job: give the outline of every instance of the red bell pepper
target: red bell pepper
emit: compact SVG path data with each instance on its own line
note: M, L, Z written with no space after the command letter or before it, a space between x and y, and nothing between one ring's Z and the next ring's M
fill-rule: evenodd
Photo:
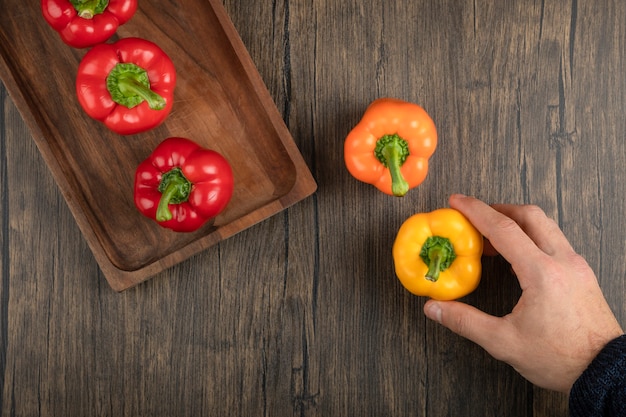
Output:
M41 0L41 7L44 18L53 29L58 32L65 43L76 48L86 48L106 41L117 31L118 27L131 19L137 8L137 0Z
M149 130L161 124L170 113L173 103L173 95L176 82L176 71L173 63L163 50L152 42L139 38L125 38L111 44L99 44L87 52L79 65L76 81L76 92L81 106L89 116L104 123L110 130L123 135L134 134Z
M223 211L232 197L234 185L233 173L228 161L216 151L206 149L186 138L171 137L160 143L149 157L138 166L135 176L134 201L137 208L145 216L154 220L163 227L179 232L193 232Z

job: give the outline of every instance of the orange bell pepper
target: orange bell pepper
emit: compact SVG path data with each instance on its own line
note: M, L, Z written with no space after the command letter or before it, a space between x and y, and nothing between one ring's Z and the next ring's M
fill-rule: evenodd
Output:
M481 272L481 257L483 250L483 238L479 231L457 210L445 208L428 213L418 213L408 218L399 229L393 247L393 258L396 275L408 291L419 296L426 296L440 300L453 300L464 296L475 290L480 282Z
M427 176L429 159L435 151L437 143L437 134L434 122L422 107L412 103L390 98L382 98L372 102L365 112L361 120L348 135L344 144L344 157L347 170L358 180L373 185L386 194L397 196L403 196L411 189L422 183Z

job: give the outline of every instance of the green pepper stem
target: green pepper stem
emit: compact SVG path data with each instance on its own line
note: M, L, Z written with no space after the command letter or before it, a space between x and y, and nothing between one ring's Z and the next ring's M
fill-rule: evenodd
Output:
M428 270L425 276L428 281L436 282L439 278L440 273L447 269L452 263L455 260L456 256L453 245L448 238L437 236L432 236L427 239L420 252L420 256L424 262L428 265Z
M401 171L401 166L405 161L409 154L408 143L395 133L394 135L385 135L378 140L376 145L375 154L379 161L389 169L392 182L392 192L394 196L402 197L409 191L409 186Z
M163 97L153 91L148 87L146 87L132 77L120 79L119 88L122 93L126 95L136 95L147 101L150 108L154 110L160 110L165 107L166 103Z
M77 12L78 16L85 19L92 19L95 15L103 12L106 8L108 6L109 0L69 0L72 4Z
M172 219L172 214L169 208L169 204L179 204L187 200L191 189L191 182L185 178L180 168L177 167L164 174L158 187L158 191L162 193L157 209L155 219L160 222L167 221Z
M162 110L166 105L165 99L150 88L150 82L147 73L143 68L131 63L118 63L107 76L106 81L107 88L112 98L115 102L128 108L132 108L140 104L144 101L147 101L150 108L154 110Z

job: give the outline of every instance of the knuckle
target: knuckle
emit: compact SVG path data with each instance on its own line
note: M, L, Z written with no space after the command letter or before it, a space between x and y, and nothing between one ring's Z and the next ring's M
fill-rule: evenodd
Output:
M471 324L471 320L469 315L460 314L453 317L452 322L450 326L453 331L461 336L466 337L470 335Z
M520 207L521 212L520 217L522 225L537 224L542 224L546 227L549 222L556 224L552 219L548 217L543 209L539 206L530 204L531 205L525 205Z
M512 232L520 227L517 222L516 222L512 219L508 217L501 217L497 222L496 226L497 230L499 230L503 233L508 233Z
M597 281L595 274L590 266L584 257L574 252L572 252L566 257L565 261L571 268L577 276L587 278L592 280Z
M543 209L537 205L531 204L527 204L529 205L524 205L520 207L521 213L520 217L522 218L524 222L544 222L548 220L551 220L547 215Z
M523 208L526 213L528 217L546 217L546 215L544 211L538 205L530 204L528 205L523 206Z
M574 252L572 252L569 256L567 260L568 262L575 270L585 272L590 272L591 269L589 265L584 257Z

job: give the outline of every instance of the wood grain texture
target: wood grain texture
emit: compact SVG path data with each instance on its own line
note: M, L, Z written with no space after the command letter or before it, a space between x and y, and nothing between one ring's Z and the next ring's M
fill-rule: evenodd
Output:
M575 248L590 262L619 321L626 326L624 246L626 199L626 72L626 3L617 0L519 1L514 4L478 0L470 2L424 0L395 2L342 0L250 2L242 0L224 0L224 5L319 187L315 195L197 254L120 295L111 290L34 141L31 133L4 86L0 88L1 271L0 288L0 408L2 416L170 416L174 415L289 416L457 416L558 417L567 415L567 398L532 386L508 366L495 360L478 347L423 318L423 300L404 291L393 275L390 250L397 228L411 213L443 207L453 191L475 195L487 201L537 204L559 223ZM383 96L394 96L420 103L436 121L440 142L425 183L402 199L392 199L351 178L343 166L342 141L371 100ZM483 282L465 301L492 314L505 315L514 306L521 292L504 259L485 257ZM174 2L160 2L159 9L175 8Z

